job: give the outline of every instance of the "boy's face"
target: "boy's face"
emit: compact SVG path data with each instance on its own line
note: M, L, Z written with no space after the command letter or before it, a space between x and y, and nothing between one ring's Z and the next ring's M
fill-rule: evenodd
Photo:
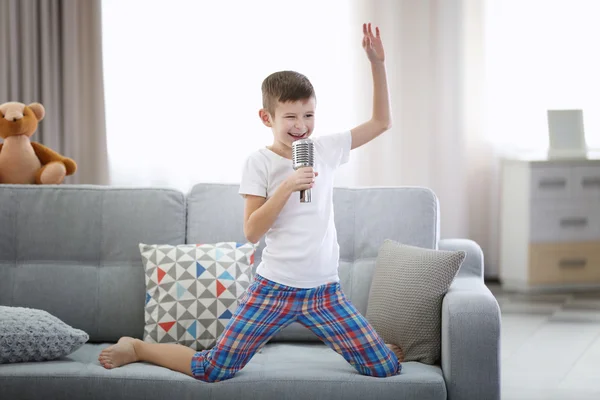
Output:
M273 116L262 108L259 113L260 117L264 124L272 129L274 136L274 144L278 144L291 149L292 143L296 140L308 138L312 134L314 127L314 116L316 103L314 97L310 99L283 103L279 102L275 110L275 115Z

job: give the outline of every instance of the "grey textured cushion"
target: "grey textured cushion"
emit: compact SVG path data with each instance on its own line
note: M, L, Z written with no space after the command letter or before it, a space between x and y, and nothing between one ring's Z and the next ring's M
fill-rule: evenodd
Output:
M87 333L81 330L73 328L54 316L45 311L36 309L0 306L0 363L9 363L54 360L66 356L79 348L88 341L89 337Z
M365 316L386 342L399 345L404 351L406 361L418 361L428 364L435 364L440 360L441 348L441 307L443 298L454 279L466 255L465 251L447 251L428 249L402 244L389 240L385 240L379 251L371 287L367 311Z

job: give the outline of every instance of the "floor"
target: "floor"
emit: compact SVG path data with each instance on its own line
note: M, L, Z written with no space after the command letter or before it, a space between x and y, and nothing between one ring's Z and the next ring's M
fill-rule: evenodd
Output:
M506 293L498 284L487 284L498 300L502 313L502 400L545 400L572 399L577 400L600 399L600 291L588 293L536 294Z

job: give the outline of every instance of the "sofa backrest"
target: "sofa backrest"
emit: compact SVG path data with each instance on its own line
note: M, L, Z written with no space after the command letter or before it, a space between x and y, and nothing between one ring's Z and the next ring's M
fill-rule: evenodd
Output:
M0 305L18 306L44 309L71 325L88 333L91 342L114 341L124 335L143 338L144 323L145 279L138 243L157 244L210 243L222 241L243 242L243 201L235 184L201 184L195 186L187 196L175 190L146 188L123 188L77 185L44 186L26 185L0 185ZM421 188L386 188L348 189L336 188L334 195L335 218L340 246L340 277L343 290L361 313L365 314L373 270L378 249L386 238L422 247L434 248L438 241L438 205L436 197L430 190ZM292 324L276 336L275 340L319 340L299 324ZM255 266L261 261L262 243L255 259Z
M91 342L114 341L123 335L141 338L143 334L145 281L138 242L174 244L184 243L186 211L184 194L174 190L125 188L72 185L48 186L24 185L0 185L0 305L18 306L44 309L71 325L88 333Z
M340 248L340 271L341 286L348 297L361 313L366 313L367 303L375 262L379 248L385 239L391 239L407 244L429 248L436 248L439 238L439 207L437 197L430 189L416 187L402 187L398 188L364 188L356 189L338 188L334 189L334 206L335 220ZM245 241L243 233L243 199L238 193L239 185L229 184L200 184L193 187L188 197L187 230L187 243L212 243L222 241ZM319 340L299 324L292 324L275 337L275 340ZM265 245L263 239L255 260L256 267L260 262L260 254Z

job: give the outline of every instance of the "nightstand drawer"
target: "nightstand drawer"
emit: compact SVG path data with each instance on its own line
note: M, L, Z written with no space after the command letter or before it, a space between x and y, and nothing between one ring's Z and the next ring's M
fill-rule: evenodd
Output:
M570 197L573 183L572 169L567 166L536 166L531 169L531 198L536 200L541 199L562 199Z
M529 248L529 258L530 262L529 275L529 282L533 284L583 283L600 283L600 241L596 242L578 243L566 244L562 243L546 244L532 244Z
M600 200L600 165L596 165L592 166L579 166L573 167L573 193L575 197L587 198Z
M535 243L540 242L566 242L589 241L600 240L600 204L595 205L588 203L574 202L570 204L561 206L553 204L532 205L530 225L530 241Z

